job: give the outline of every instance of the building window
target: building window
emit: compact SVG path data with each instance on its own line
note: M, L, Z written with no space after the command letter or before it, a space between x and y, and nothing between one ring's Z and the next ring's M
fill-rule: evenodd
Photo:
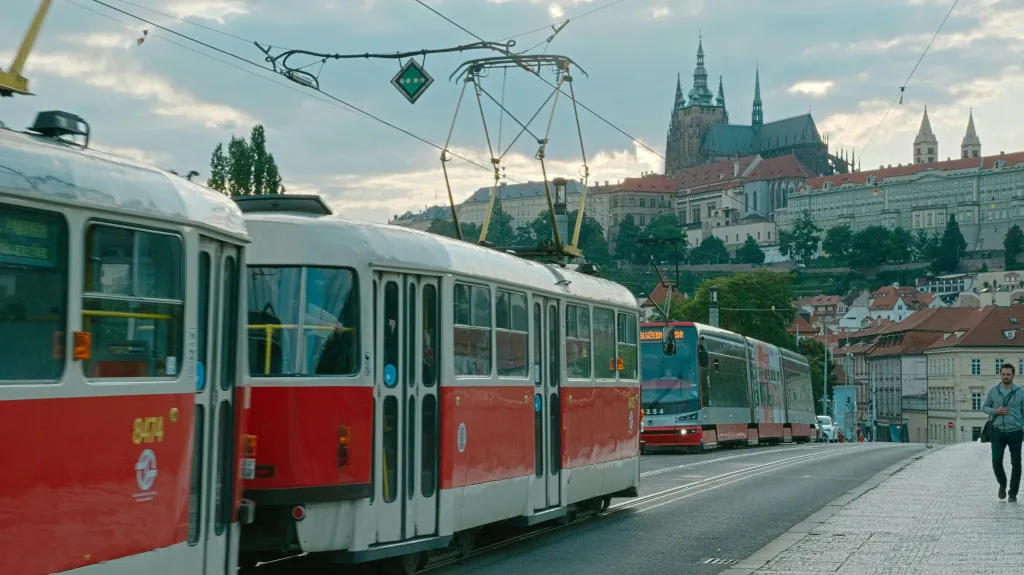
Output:
M1000 372L1001 366L1005 363L1003 359L1000 358L995 360L994 367L994 373L998 375Z
M971 359L971 375L981 375L981 359Z
M644 215L640 215L639 218L639 225L642 227L646 225L646 219ZM642 204L643 204L643 200L641 200L641 207L643 207Z
M641 197L639 200L639 207L643 208L644 207L646 206L646 202L645 198Z
M971 409L974 411L980 411L982 406L982 392L971 392Z

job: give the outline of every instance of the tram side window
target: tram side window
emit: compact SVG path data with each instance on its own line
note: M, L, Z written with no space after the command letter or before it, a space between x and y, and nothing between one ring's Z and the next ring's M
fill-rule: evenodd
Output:
M438 341L439 333L437 288L432 284L425 284L422 293L423 303L422 307L423 337L423 370L422 377L424 385L428 387L435 385L438 375L439 358Z
M617 352L622 364L619 374L619 380L637 380L637 372L638 338L637 316L619 313L618 318L617 341Z
M455 374L459 376L490 376L492 364L491 333L491 299L489 287L457 283L454 287L454 326L453 330Z
M593 335L595 375L596 379L614 379L616 371L616 337L615 314L613 310L595 307L593 311Z
M528 350L528 334L527 299L524 294L514 293L497 289L495 301L496 345L498 375L502 377L510 377L523 378L527 376L529 371Z
M352 270L341 268L262 267L249 266L248 275L248 341L250 374L258 377L352 375L359 371L358 319L359 309L357 276ZM300 310L303 300L306 308Z
M65 363L68 286L68 232L66 222L61 215L0 205L0 342L0 381L48 380L55 381L61 377Z
M591 349L590 310L587 306L566 305L566 335L565 346L567 377L571 379L590 379L591 371Z
M91 356L84 365L88 377L94 379L117 378L174 378L180 373L183 344L183 275L182 244L179 236L100 224L89 225L86 235L83 307L83 329L91 334Z

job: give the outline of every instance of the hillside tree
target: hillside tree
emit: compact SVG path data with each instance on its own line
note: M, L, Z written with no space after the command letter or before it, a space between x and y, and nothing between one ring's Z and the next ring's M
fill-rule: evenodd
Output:
M1017 261L1019 257L1024 251L1024 234L1019 225L1015 223L1009 229L1004 237L1004 248L1005 252L1004 256L1005 268L1008 271L1016 269L1018 265Z
M751 264L761 264L765 261L766 255L751 235L748 234L746 239L743 245L736 250L736 259L738 263Z
M252 130L248 141L244 138L232 137L228 144L226 154L222 143L216 146L211 156L210 173L207 184L210 188L231 196L281 194L286 192L274 155L267 151L267 141L264 127L258 123Z
M967 244L958 225L955 215L950 214L940 242L938 252L932 264L933 271L937 273L950 273L955 272L966 252Z
M849 225L844 224L830 228L827 231L821 245L823 251L827 253L834 265L844 265L850 258L852 246L853 232Z
M782 255L789 256L805 264L809 263L817 251L821 238L821 228L815 224L809 211L805 210L800 219L796 222L791 230L779 232L779 244Z

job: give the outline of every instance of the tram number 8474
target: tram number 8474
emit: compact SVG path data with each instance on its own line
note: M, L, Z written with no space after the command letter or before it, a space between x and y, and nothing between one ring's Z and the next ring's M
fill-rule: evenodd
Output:
M135 444L145 443L162 442L164 434L163 427L164 419L161 415L160 417L155 417L135 418L133 425L132 442Z

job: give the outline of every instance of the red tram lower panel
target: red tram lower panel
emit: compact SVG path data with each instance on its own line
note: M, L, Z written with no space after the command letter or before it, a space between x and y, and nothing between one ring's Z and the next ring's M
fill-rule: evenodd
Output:
M195 395L177 394L0 401L0 459L4 464L0 485L0 573L55 573L130 556L185 542L187 538Z
M563 429L563 468L569 469L635 457L639 454L637 438L640 423L638 409L639 389L635 387L567 387L562 389Z

